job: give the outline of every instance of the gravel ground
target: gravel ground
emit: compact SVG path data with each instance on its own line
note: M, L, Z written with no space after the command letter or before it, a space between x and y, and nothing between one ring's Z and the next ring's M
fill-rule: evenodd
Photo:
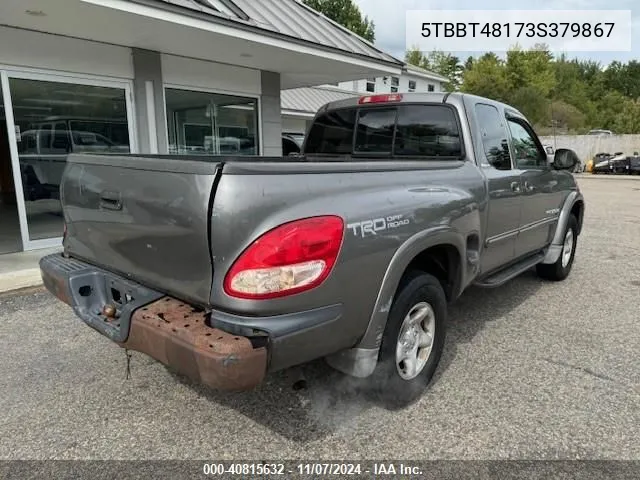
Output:
M285 374L273 375L258 390L239 394L218 393L189 383L143 355L133 353L130 379L125 378L126 362L124 351L80 322L67 307L42 292L0 298L0 342L3 346L3 373L0 377L0 459L335 459L339 458L462 459L640 459L640 333L638 325L640 290L640 180L580 178L587 205L585 224L572 274L566 281L558 284L540 282L531 272L496 290L471 289L450 309L450 326L445 353L432 386L419 402L404 410L391 412L361 398L349 380L319 362L306 367L309 388L294 392Z

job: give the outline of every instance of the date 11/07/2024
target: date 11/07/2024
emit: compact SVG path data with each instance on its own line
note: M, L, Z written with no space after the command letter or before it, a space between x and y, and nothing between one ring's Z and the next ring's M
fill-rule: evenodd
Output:
M365 465L354 463L300 463L289 465L282 463L246 463L240 464L206 463L203 467L203 473L210 476L225 475L270 475L274 476L295 474L302 475L339 475L343 476L367 474L382 475L419 475L423 473L420 467L413 465L407 465L403 463L372 463Z
M467 37L520 38L524 37L531 38L594 38L610 38L616 24L612 22L601 23L579 22L545 23L532 23L520 22L508 23L452 22L424 22L422 26L422 36L426 38L463 38Z

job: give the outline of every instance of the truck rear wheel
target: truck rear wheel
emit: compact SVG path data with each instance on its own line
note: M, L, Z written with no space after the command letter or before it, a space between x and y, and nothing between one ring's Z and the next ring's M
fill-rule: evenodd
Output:
M372 388L379 400L389 408L404 408L419 398L426 388L434 374L443 351L446 326L447 303L445 293L438 279L427 273L413 271L406 275L402 281L391 308L382 341L378 364L370 379Z
M538 276L545 279L555 281L561 281L567 278L571 270L574 261L577 244L578 234L578 222L575 216L571 213L564 235L563 247L560 255L557 261L552 264L538 264L536 268Z

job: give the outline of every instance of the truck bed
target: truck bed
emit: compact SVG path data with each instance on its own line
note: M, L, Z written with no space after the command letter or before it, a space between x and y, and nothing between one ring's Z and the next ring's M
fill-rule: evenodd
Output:
M360 189L363 200L375 194L390 171L406 171L406 179L410 179L414 170L434 170L434 179L448 171L462 168L464 161L395 161L379 159L316 156L312 157L213 157L157 155L106 155L74 154L69 156L68 165L60 188L67 233L63 244L68 255L114 272L150 287L203 306L210 306L216 254L224 264L226 254L235 251L236 243L251 240L257 224L275 211L283 214L308 202L320 203L325 197L328 209L339 209L329 203ZM214 197L224 174L225 180L221 197L214 207ZM381 213L390 207L385 200L381 204ZM213 242L225 243L224 247L213 247ZM355 173L372 173L356 179ZM303 176L294 181L290 175Z

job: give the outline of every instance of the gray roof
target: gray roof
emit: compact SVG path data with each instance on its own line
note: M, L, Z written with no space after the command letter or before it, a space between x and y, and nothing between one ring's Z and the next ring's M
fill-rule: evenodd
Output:
M330 87L306 87L304 88L289 89L281 91L281 110L289 112L295 112L315 114L323 105L332 102L362 96L357 92Z
M195 14L204 15L211 21L229 23L252 29L259 29L262 33L286 37L292 41L312 43L324 48L401 66L404 62L382 51L369 42L297 0L211 0L154 0L167 5L188 10ZM225 8L216 8L215 4L223 4Z

